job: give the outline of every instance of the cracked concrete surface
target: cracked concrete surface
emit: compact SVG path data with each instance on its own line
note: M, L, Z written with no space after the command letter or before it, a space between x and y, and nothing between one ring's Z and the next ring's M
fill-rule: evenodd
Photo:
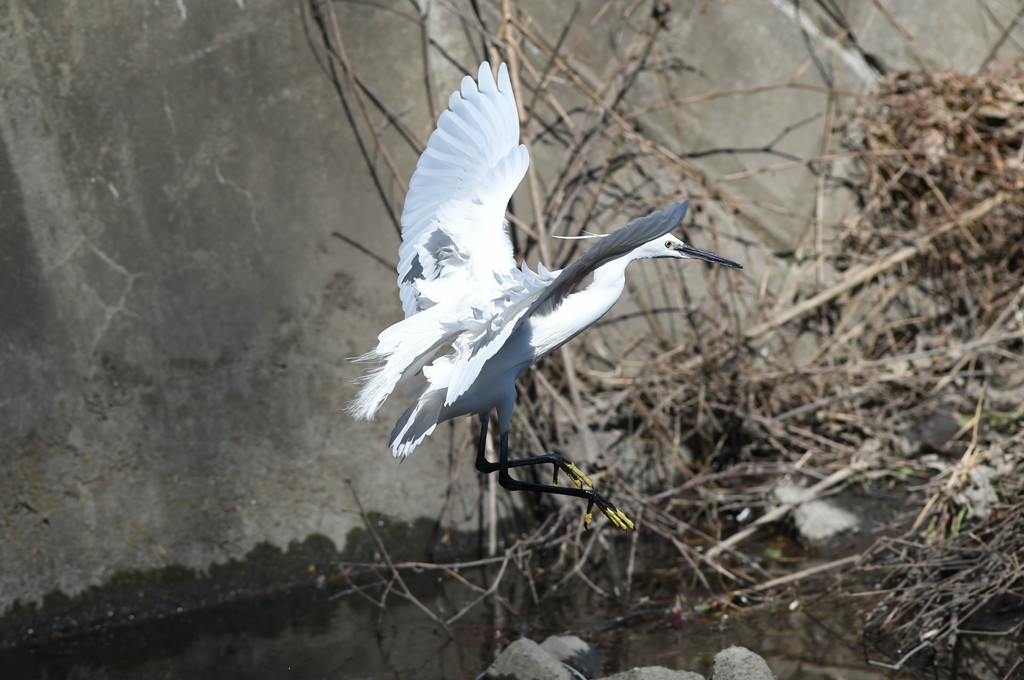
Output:
M56 586L72 593L121 569L177 563L199 567L243 553L262 540L281 544L320 531L340 545L359 520L348 479L368 508L406 518L439 515L450 475L462 484L449 518L464 522L474 517L477 483L468 463L448 460L447 440L467 432L466 422L445 430L399 467L386 453L385 440L400 407L389 405L376 423L356 425L343 412L359 370L346 360L369 350L378 331L401 315L392 270L330 235L337 230L390 262L398 244L334 94L309 49L297 3L261 1L60 5L11 0L0 9L0 290L0 611L16 599L33 600ZM820 68L832 70L837 88L867 90L877 76L872 59L890 68L978 69L1000 33L992 15L1009 25L1013 8L982 2L903 0L834 3L851 23L844 28L813 3L726 1L676 4L658 56L683 64L671 86L682 95L792 81L821 84ZM339 3L350 55L424 139L435 115L420 92L404 97L419 77L419 26L407 7L391 12L370 4ZM811 90L783 90L743 101L728 97L685 107L686 130L668 117L650 119L656 135L686 152L766 143L785 127L823 110L823 97ZM792 253L805 241L807 224L758 206L761 199L808 213L816 191L811 175L768 175L731 180L730 192L747 198L771 231L763 236L772 253ZM465 34L450 13L434 2L429 24L435 43L462 61L473 62ZM771 157L714 155L699 163L714 178L776 162ZM579 48L586 68L598 75L616 52L606 33ZM790 265L750 249L748 269L779 287ZM821 124L786 137L786 150L808 158L818 153ZM544 27L562 26L562 9L541 1L523 3ZM438 104L458 82L451 65L435 55ZM850 206L839 199L824 208L836 220ZM407 152L395 159L410 174L416 159ZM817 64L808 56L818 43L827 59ZM1000 57L1019 53L1016 41L1007 40ZM618 23L623 1L603 21Z
M199 567L243 553L263 539L279 544L320 531L343 545L348 528L360 523L346 479L352 478L371 509L395 507L397 499L416 495L417 484L440 489L449 473L426 455L398 468L381 446L387 425L355 428L342 411L358 371L345 360L365 350L385 319L401 312L391 281L377 290L383 267L345 249L330 234L351 219L364 242L379 238L382 222L368 180L350 169L350 141L332 92L306 43L298 7L290 3L189 3L180 15L174 3L143 3L116 10L48 7L17 1L0 8L0 61L7 76L0 88L0 420L4 440L0 462L0 609L17 599L35 599L56 586L72 593L121 569L179 563ZM439 512L442 496L427 494L405 517Z

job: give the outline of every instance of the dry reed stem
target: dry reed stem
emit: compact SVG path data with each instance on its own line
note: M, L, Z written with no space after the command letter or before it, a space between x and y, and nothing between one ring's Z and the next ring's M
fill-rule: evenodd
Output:
M751 339L759 338L771 330L775 330L801 316L805 315L842 294L869 281L879 275L920 254L936 238L955 228L970 224L990 213L1006 201L1006 195L1000 193L985 200L967 212L945 223L926 235L914 245L904 247L884 257L880 261L860 267L847 273L843 278L812 297L782 311L770 319L746 331L745 336Z

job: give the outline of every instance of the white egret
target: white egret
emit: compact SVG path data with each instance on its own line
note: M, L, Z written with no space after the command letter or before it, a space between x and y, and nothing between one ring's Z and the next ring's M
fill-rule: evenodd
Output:
M504 216L507 205L530 161L526 147L519 143L519 117L506 65L500 64L496 81L487 62L480 64L477 83L467 75L441 115L412 176L402 215L402 242L399 249L398 284L405 318L379 334L377 347L359 359L379 364L365 376L361 391L348 410L357 418L370 419L389 395L399 389L411 403L392 431L389 444L395 457L408 456L440 423L461 415L478 414L482 425L475 467L486 473L497 471L503 488L570 495L588 500L587 523L596 504L618 528L631 529L634 524L606 498L592 489L590 481L571 461L554 453L509 460L508 437L516 395L515 380L531 366L593 324L611 308L624 289L626 265L635 260L649 258L696 259L741 269L738 263L692 247L669 233L684 218L688 201L635 220L600 240L562 271L516 266ZM509 469L540 464L555 465L555 484L549 485L512 479ZM489 462L484 454L488 425L492 412L501 431L499 462ZM564 471L576 487L557 487L557 470ZM594 280L585 289L574 292L576 285L591 272Z

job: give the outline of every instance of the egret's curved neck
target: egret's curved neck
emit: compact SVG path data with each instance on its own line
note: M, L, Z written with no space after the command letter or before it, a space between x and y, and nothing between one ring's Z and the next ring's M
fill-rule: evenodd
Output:
M537 361L573 338L601 318L616 303L624 288L626 267L634 258L627 254L609 261L595 270L592 283L585 289L568 295L554 311L545 316L530 318L531 341L535 349L533 361Z

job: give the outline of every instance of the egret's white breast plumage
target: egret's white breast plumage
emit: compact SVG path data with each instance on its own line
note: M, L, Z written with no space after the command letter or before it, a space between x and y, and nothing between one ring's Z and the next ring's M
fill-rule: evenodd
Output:
M736 263L691 247L667 233L682 221L687 202L654 212L603 238L562 271L549 271L539 263L536 271L516 266L504 214L512 194L528 170L529 154L519 140L518 112L506 65L500 64L496 80L486 61L480 65L477 82L467 75L443 112L412 177L402 216L402 242L399 249L398 284L405 318L379 334L377 347L360 359L375 362L349 412L359 418L371 418L388 396L398 391L412 402L392 432L390 446L395 456L406 456L441 422L460 415L481 414L483 425L477 465L483 472L498 469L482 458L487 419L495 411L502 434L502 484L514 489L526 488L582 496L597 504L621 527L628 521L606 499L590 490L543 487L507 478L507 435L515 399L515 379L527 368L594 323L613 305L623 290L626 265L633 260L657 257L704 260L739 268ZM543 462L554 462L580 486L586 478L567 460L546 453ZM593 272L594 280L585 290L573 292L579 281Z

